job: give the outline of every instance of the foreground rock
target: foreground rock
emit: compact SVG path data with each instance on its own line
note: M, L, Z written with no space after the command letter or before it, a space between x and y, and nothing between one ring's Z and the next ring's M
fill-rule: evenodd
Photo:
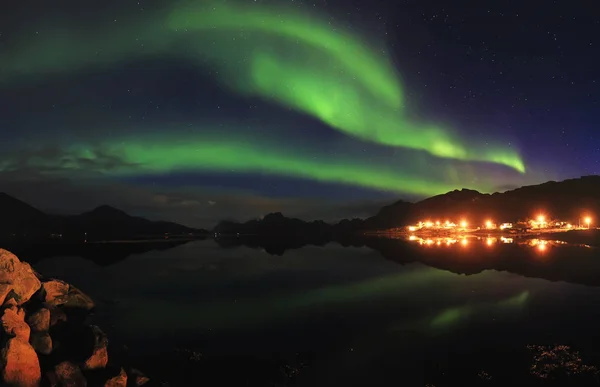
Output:
M142 386L149 382L150 379L147 377L140 371L136 369L131 369L130 374L131 378L133 381L133 386Z
M84 363L84 369L91 370L102 369L106 367L108 363L108 341L106 335L96 326L90 326L90 334L92 335L94 344L91 356L86 359Z
M124 369L122 368L121 368L118 374L114 376L109 378L104 385L104 387L126 387L127 385L128 380L128 376Z
M45 304L53 307L60 306L90 310L94 308L94 303L92 299L75 287L66 283L63 281L52 279L41 284L42 289L41 296Z
M24 321L23 315L11 308L6 308L3 313L2 317L0 318L0 322L2 326L2 330L3 336L12 337L16 337L21 339L25 342L28 342L30 337L30 328L28 324Z
M5 293L5 299L12 295L19 306L26 302L40 289L41 283L40 281L28 263L23 263L13 254L4 249L0 249L0 283L4 286L0 290L0 294Z
M77 387L87 387L87 381L82 372L80 368L76 365L68 361L65 361L55 366L54 370L54 374L50 377L52 382L56 383L62 386Z
M40 384L41 376L41 371L39 361L35 351L29 343L18 337L15 337L8 340L2 349L0 357L0 361L2 368L2 376L4 383L3 385L23 387L36 387Z
M42 385L75 387L98 386L112 387L141 386L150 380L140 372L132 369L129 376L124 368L119 365L110 363L108 341L104 332L98 326L86 325L85 321L89 311L94 308L94 301L78 289L62 281L54 279L44 280L26 263L21 263L15 255L0 248L0 369L1 373L0 386L25 387L38 387Z
M28 315L27 322L30 327L32 331L39 332L47 332L50 327L50 312L47 308L42 308Z

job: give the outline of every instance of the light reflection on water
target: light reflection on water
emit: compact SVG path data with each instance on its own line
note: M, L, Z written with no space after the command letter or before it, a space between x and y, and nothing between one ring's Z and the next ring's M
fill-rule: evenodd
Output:
M484 245L490 247L500 244L514 244L522 246L533 247L538 253L543 253L551 247L562 246L570 246L588 248L592 247L584 244L571 244L564 241L552 239L527 238L517 239L505 236L496 237L488 236L487 237L467 235L461 235L453 237L444 236L442 237L420 237L416 235L410 235L407 237L401 237L411 242L416 243L421 246L428 247L451 247L458 244L463 247L467 247L473 244Z
M77 257L52 258L40 261L34 267L44 275L59 277L79 287L100 302L96 317L103 319L102 326L114 327L110 333L115 341L130 343L129 348L155 348L183 343L196 346L204 353L242 353L246 355L307 352L315 355L314 369L325 369L331 379L319 374L319 382L306 385L332 385L343 380L343 385L365 385L362 374L386 376L386 383L379 384L369 378L370 385L391 385L396 374L400 381L412 374L422 377L425 358L436 364L454 351L475 354L475 359L457 360L464 364L492 356L494 350L522 348L531 343L548 344L568 342L575 346L600 345L592 340L598 321L595 311L600 303L600 288L531 278L508 272L501 257L496 262L484 254L518 247L543 257L570 245L553 240L489 237L421 238L412 235L407 242L391 241L400 247L407 244L424 253L411 256L391 250L395 259L406 259L400 263L380 257L385 253L368 248L345 248L333 243L324 247L311 246L289 251L283 256L271 256L256 248L220 249L210 241L193 243L168 250L143 253L104 268ZM556 272L568 272L561 266L551 272L552 262L540 260L525 268L535 273L546 271L549 278ZM586 261L579 267L573 267L575 281L590 271ZM388 375L376 358L397 359ZM425 253L439 251L440 258L428 258ZM521 260L510 256L511 262Z

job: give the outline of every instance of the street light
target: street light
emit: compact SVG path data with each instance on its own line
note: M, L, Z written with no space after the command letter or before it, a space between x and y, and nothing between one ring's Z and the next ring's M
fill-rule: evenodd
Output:
M590 217L586 217L584 220L587 225L588 230L590 227L591 222L591 218Z

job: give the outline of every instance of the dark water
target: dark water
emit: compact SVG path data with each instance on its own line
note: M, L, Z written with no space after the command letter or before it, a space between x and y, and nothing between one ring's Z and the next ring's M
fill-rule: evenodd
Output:
M288 383L313 386L350 385L473 385L499 385L537 381L528 375L532 352L525 346L563 344L581 352L582 361L599 366L600 319L600 279L600 255L596 249L551 242L503 243L499 240L379 241L360 247L344 247L335 243L289 250L280 256L267 254L263 249L240 246L221 248L213 241L192 242L163 251L148 251L105 266L80 257L55 257L38 260L33 266L43 275L67 280L99 301L95 318L117 344L126 344L134 352L145 354L176 348L189 348L202 353L203 357L236 355L238 359L281 358L299 375Z

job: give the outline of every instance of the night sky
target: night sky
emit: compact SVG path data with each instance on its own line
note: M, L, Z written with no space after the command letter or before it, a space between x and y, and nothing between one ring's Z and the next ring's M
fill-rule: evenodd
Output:
M0 189L51 213L78 213L106 203L138 215L176 221L193 226L211 227L220 219L246 220L279 210L290 216L331 220L372 215L378 207L401 198L412 200L464 187L491 192L547 181L600 173L599 89L600 47L600 21L592 1L513 1L351 0L206 1L102 0L48 2L27 0L0 5Z

